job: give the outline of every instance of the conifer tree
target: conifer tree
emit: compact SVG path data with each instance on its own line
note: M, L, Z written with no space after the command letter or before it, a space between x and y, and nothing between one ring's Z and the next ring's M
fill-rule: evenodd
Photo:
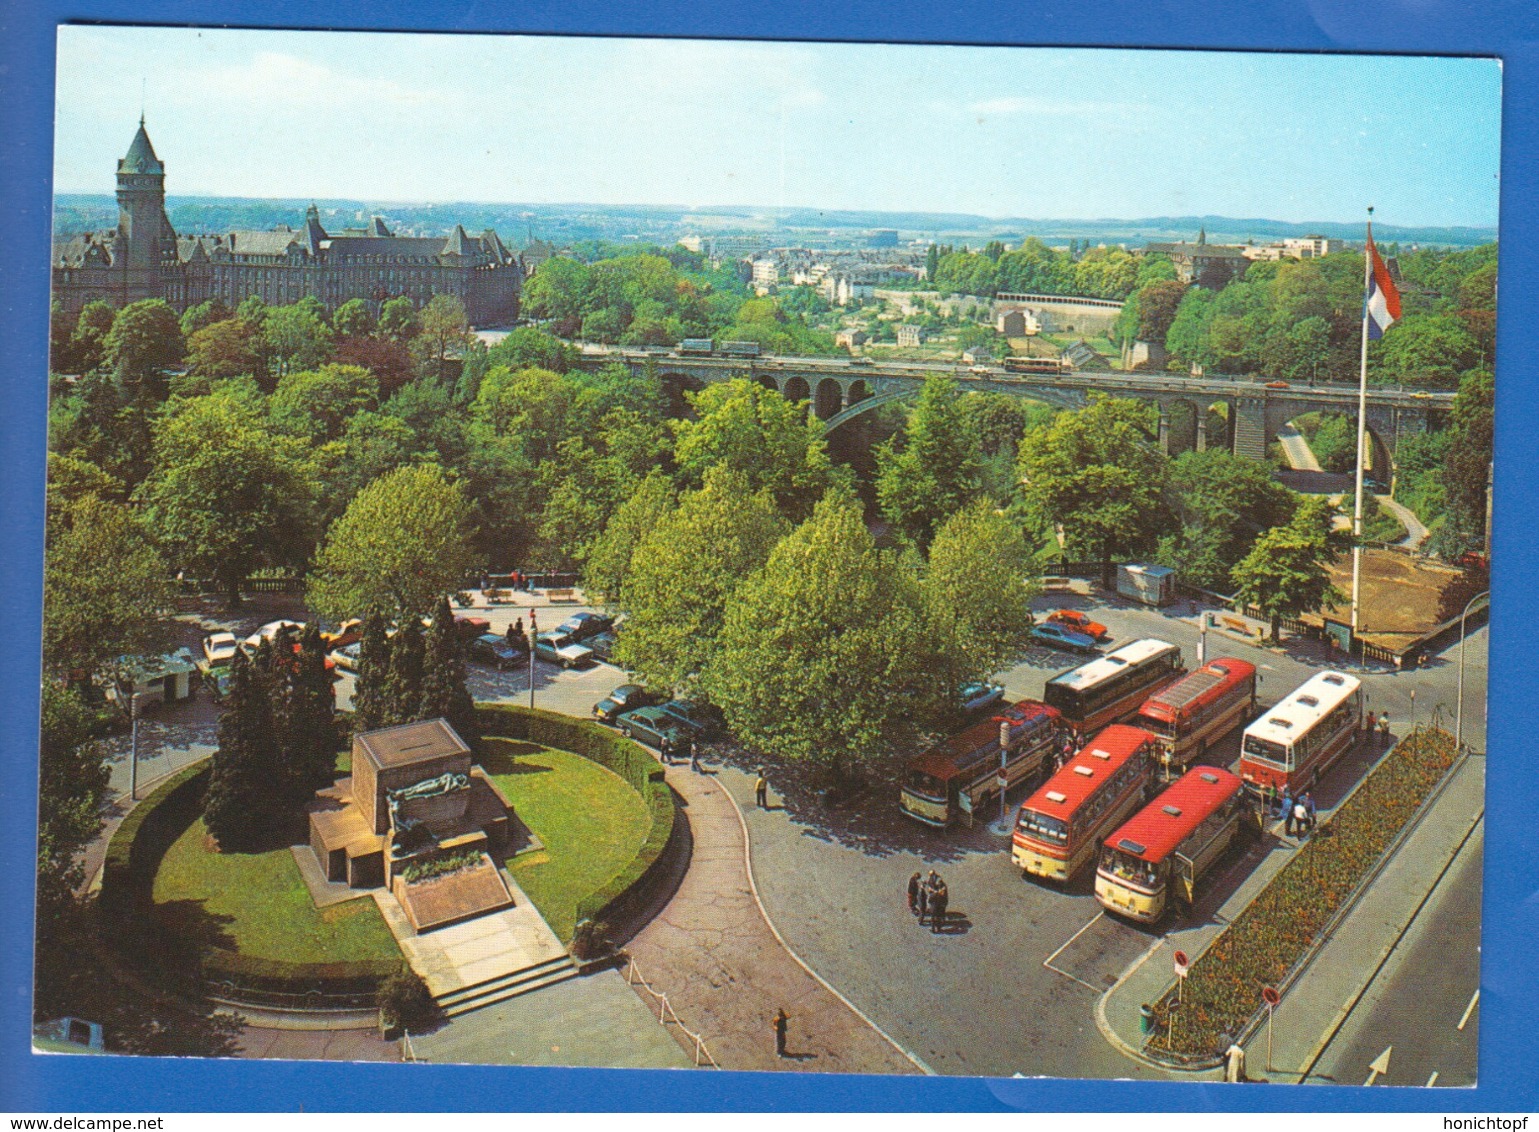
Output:
M466 742L476 738L474 705L467 688L463 645L446 596L441 596L433 616L432 624L426 636L422 680L422 699L417 718L423 719L444 718Z
M386 682L381 726L392 726L417 720L422 698L424 647L422 628L419 617L413 614L405 616L403 625L391 640L389 673Z
M264 684L254 663L248 661L243 651L237 650L231 666L231 691L219 723L217 748L213 756L209 785L204 800L204 820L208 830L225 851L250 846L267 827L272 806L271 747L272 726Z
M355 735L379 729L385 725L388 684L391 652L385 619L377 606L365 615L359 648L357 672L352 700L353 708L352 728Z
M335 704L332 680L325 667L325 652L318 624L312 620L306 627L300 638L300 650L294 658L293 671L289 686L288 725L289 765L293 771L297 800L303 804L315 789L330 782L333 777L337 732L335 724Z

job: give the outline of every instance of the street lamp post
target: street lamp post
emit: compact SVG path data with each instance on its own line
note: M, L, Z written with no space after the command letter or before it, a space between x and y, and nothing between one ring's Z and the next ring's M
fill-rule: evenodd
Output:
M531 607L530 614L530 627L528 639L529 651L529 706L532 711L535 705L535 644L538 638L538 633L535 608Z
M1460 619L1460 636L1459 659L1456 701L1456 750L1462 749L1462 717L1466 623L1467 616L1477 601L1489 599L1489 590L1473 596L1466 605Z

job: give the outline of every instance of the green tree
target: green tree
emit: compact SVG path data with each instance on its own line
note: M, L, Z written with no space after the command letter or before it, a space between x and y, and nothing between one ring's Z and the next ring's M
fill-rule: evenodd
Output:
M936 657L929 674L937 678L933 692L947 706L956 687L964 682L986 678L1017 654L1032 623L1030 601L1036 591L1030 554L1018 528L985 500L978 500L956 512L940 526L931 545L921 587L925 624L924 640Z
M382 305L378 322L378 329L381 334L399 340L404 341L414 338L420 329L420 323L415 306L407 296L398 296L385 301Z
M1478 363L1479 344L1455 315L1407 314L1392 327L1380 341L1370 343L1369 375L1372 381L1452 390L1457 387L1460 374Z
M106 352L105 341L112 328L115 316L113 307L104 301L92 300L81 310L70 341L70 350L76 367L83 373L93 370L105 360Z
M435 465L401 468L361 490L341 517L333 523L318 553L307 586L308 605L320 615L337 622L379 602L403 620L422 615L439 595L456 589L474 562L469 543L470 511L460 485Z
M1341 550L1341 539L1332 531L1336 508L1323 497L1302 497L1292 518L1285 524L1270 528L1258 537L1249 553L1232 569L1231 576L1239 599L1260 609L1271 621L1271 640L1278 641L1281 620L1338 603L1344 598L1330 581L1329 567Z
M1131 401L1093 396L1092 403L1081 411L1060 413L1050 425L1027 434L1020 447L1018 468L1023 484L1023 500L1026 517L1042 532L1061 532L1065 550L1070 554L1103 562L1103 585L1111 587L1111 563L1125 557L1145 555L1154 549L1161 533L1167 528L1169 514L1163 499L1168 461L1147 439L1148 408Z
M1288 521L1295 507L1295 496L1272 479L1269 469L1256 462L1219 449L1180 454L1170 465L1169 494L1179 525L1161 539L1157 560L1177 570L1184 581L1209 589L1226 590L1232 568L1247 554L1260 531Z
M1437 548L1446 556L1453 557L1466 551L1486 549L1488 494L1494 439L1494 382L1492 373L1485 370L1471 370L1461 378L1452 413L1452 434L1441 478L1445 494L1446 519L1437 536Z
M352 728L355 735L377 730L383 727L387 718L386 689L390 660L390 649L386 620L377 606L371 606L364 619L358 654L358 667L353 696Z
M296 808L302 805L317 788L330 783L334 776L336 748L339 737L335 721L335 699L318 622L312 619L300 634L297 651L275 652L275 664L281 677L283 754L282 761L289 796Z
M583 577L585 591L607 603L617 603L633 562L636 549L675 506L675 489L670 479L660 471L654 471L643 480L632 493L614 512L593 544L584 562Z
M158 402L165 397L165 385L162 371L179 365L184 357L186 346L176 312L162 299L148 299L129 304L117 313L103 343L104 361L112 367L119 382L136 397Z
M193 332L189 338L187 359L189 372L195 375L215 379L257 374L264 368L259 338L244 320L231 318L206 325Z
M231 318L233 314L221 299L213 298L187 308L182 314L180 320L180 328L184 337L189 338L198 331L211 324Z
M885 729L911 711L909 694L920 666L923 617L912 571L901 566L893 553L878 551L863 522L859 504L848 492L832 491L815 507L812 517L780 542L763 566L744 581L731 602L718 645L700 681L707 695L723 712L735 735L746 747L784 758L816 763L840 779L882 749Z
M922 548L928 545L937 527L978 493L980 453L975 435L967 431L955 380L930 374L899 438L895 437L877 449L877 497L884 517Z
M272 360L273 376L279 379L296 371L318 367L330 354L332 333L328 325L307 305L297 303L289 306L271 308L263 324L262 339Z
M650 686L684 690L690 687L712 653L732 592L743 579L762 564L787 527L766 491L754 492L747 477L732 467L719 466L708 471L701 489L682 495L676 508L645 534L634 551L621 590L619 604L629 615L617 649L618 661Z
M268 410L273 423L280 431L319 443L339 438L348 427L353 417L360 412L378 408L379 387L377 379L366 370L355 366L328 364L316 369L286 374L279 382L268 402Z
M473 701L467 688L463 638L455 622L447 596L441 596L434 610L432 621L425 640L422 680L422 700L416 717L423 719L444 718L465 741L471 742L478 738Z
M195 399L162 422L156 432L153 474L140 490L150 525L177 566L218 583L233 603L239 601L240 581L260 567L294 567L305 559L311 544L310 516L316 485L305 464L306 451L302 442L267 434L251 407L231 396L212 395Z
M420 616L412 614L403 618L398 630L390 640L390 665L384 687L384 727L419 721L424 689L425 645Z
M488 366L504 366L513 372L530 368L544 369L557 373L565 373L574 368L580 355L578 349L539 329L531 327L518 327L488 350Z
M265 681L272 650L265 643L251 662L239 649L231 663L230 692L219 720L217 746L212 758L209 783L202 806L205 826L223 852L254 849L270 827L275 814L275 786L280 780L272 715Z
M808 515L813 502L838 478L828 457L820 423L774 391L744 379L712 385L690 397L696 418L669 422L675 436L674 458L685 485L702 485L709 468L724 466L744 475L751 491L769 490L782 514L794 520Z
M424 359L430 366L430 372L441 382L447 380L448 360L451 354L462 354L469 339L469 322L463 302L455 295L439 293L434 295L421 312L419 318L421 329L417 340Z
M362 298L354 298L340 305L332 316L332 326L337 335L351 337L366 336L373 333L377 325L373 314L368 304Z
M78 688L45 678L42 687L39 774L37 903L39 948L45 947L58 933L75 902L74 894L86 880L81 854L101 831L103 808L108 796L109 774L100 745L91 740L96 720Z
M110 657L158 650L168 639L168 621L173 611L169 573L147 531L129 507L91 494L50 511L44 574L43 654L46 667L57 673L91 672Z

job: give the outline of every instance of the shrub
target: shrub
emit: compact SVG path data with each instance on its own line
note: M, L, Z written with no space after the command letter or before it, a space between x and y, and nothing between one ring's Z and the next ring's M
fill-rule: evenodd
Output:
M436 1020L438 1013L437 1006L427 986L420 976L408 966L403 964L380 984L377 997L381 1026L387 1030L402 1029L406 1030L425 1029Z

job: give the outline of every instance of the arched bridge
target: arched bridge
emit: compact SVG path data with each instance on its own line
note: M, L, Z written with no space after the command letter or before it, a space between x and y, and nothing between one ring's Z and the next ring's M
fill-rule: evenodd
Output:
M946 373L963 388L1025 397L1067 409L1084 407L1091 392L1135 398L1158 406L1160 446L1169 453L1218 447L1265 463L1269 443L1291 420L1309 412L1356 415L1358 400L1356 384L1292 385L1224 375L1189 377L1172 373L1075 370L1059 374L1014 374L999 366L970 366L892 360L870 365L839 357L763 357L683 356L675 353L585 345L580 365L591 370L617 360L638 371L651 364L665 381L683 389L698 389L712 383L747 377L795 401L805 401L830 432L877 407L917 395L929 373ZM1425 431L1434 416L1451 411L1454 394L1369 386L1366 421L1372 444L1368 469L1389 472L1401 437Z

